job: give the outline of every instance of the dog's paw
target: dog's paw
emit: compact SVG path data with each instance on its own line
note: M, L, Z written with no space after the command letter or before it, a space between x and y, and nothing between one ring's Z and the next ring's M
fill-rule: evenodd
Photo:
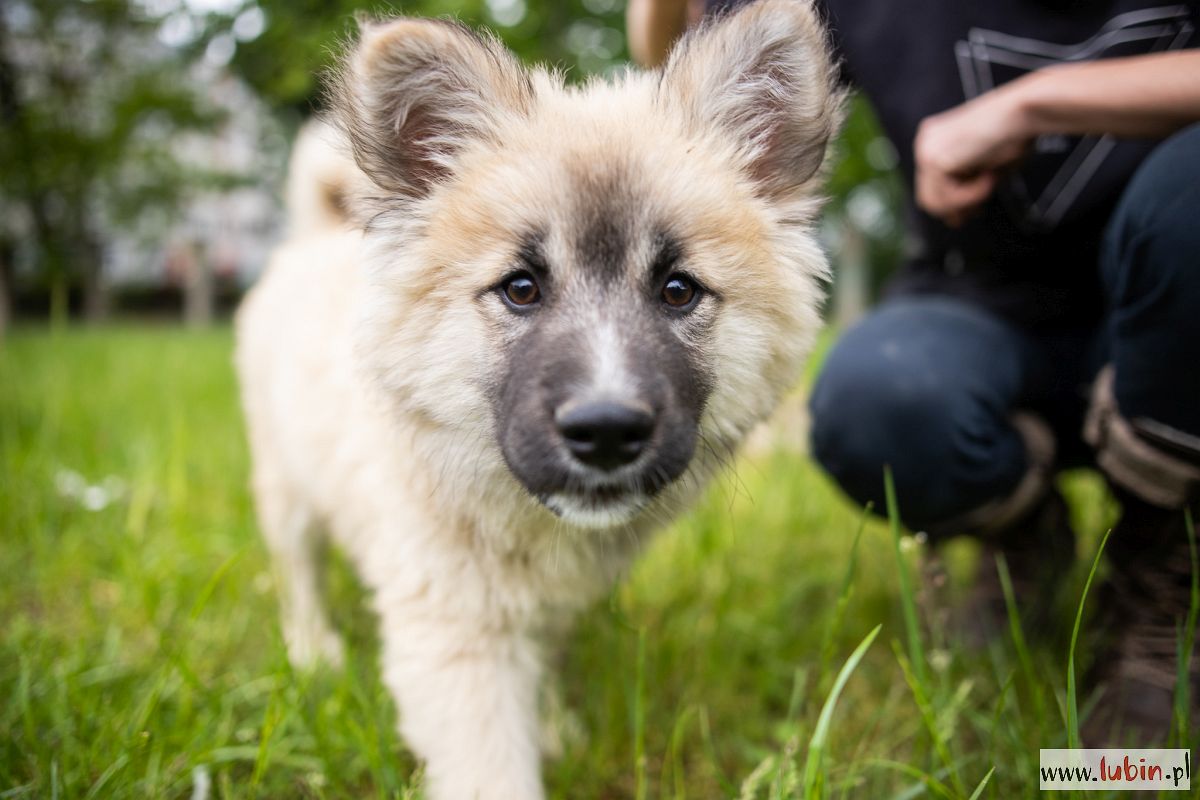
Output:
M587 731L579 715L567 706L557 689L543 689L539 723L539 746L544 757L553 760L559 759L569 750L583 749L587 742Z
M295 669L306 671L312 670L322 665L340 669L344 662L344 647L340 635L327 628L318 630L294 631L289 635L285 635L289 659Z

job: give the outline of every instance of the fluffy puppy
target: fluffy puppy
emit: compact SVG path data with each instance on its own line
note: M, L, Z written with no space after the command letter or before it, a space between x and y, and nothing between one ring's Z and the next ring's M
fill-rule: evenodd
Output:
M568 88L558 74L524 67L494 39L451 22L401 18L367 25L334 84L335 120L358 168L306 143L295 160L294 229L239 312L237 359L254 462L253 482L262 529L280 572L285 640L295 663L339 658L339 641L319 605L313 539L327 533L356 565L381 620L383 676L399 707L401 732L426 765L428 795L436 800L541 798L538 708L544 646L567 618L606 590L655 529L680 511L793 383L818 329L819 282L828 267L815 239L820 164L841 112L825 38L812 7L802 0L764 0L686 36L662 68ZM357 181L360 227L341 226L336 209Z

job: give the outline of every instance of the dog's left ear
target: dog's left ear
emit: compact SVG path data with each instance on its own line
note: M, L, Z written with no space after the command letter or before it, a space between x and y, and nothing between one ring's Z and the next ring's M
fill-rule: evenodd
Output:
M678 104L690 124L731 140L739 148L744 167L767 197L782 199L804 189L822 163L827 144L842 122L844 93L839 89L825 31L810 0L760 0L734 13L714 20L686 36L672 52L666 64L660 88L665 102Z
M455 158L468 146L493 135L503 115L528 113L534 95L527 74L508 50L490 36L479 34L458 23L442 20L402 18L380 23L365 23L358 43L331 84L337 119L348 135L357 164L381 190L411 199L424 197L436 183L452 173Z

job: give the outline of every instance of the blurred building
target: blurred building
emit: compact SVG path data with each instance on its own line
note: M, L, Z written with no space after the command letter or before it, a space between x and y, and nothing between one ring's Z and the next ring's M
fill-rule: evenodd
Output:
M225 116L215 130L184 135L171 144L176 158L191 173L223 176L200 180L188 200L166 219L153 216L131 227L110 226L113 234L105 253L105 273L116 291L153 293L165 289L188 293L237 293L252 283L262 269L272 246L281 235L284 221L280 196L288 143L280 125L246 85L222 68L202 63L195 68L195 81L204 88L206 99ZM204 300L185 298L195 314Z
M11 0L0 4L0 271L16 296L18 310L33 314L83 307L91 317L115 303L123 308L178 310L182 295L195 295L184 304L202 318L209 317L216 292L231 297L256 276L283 224L280 197L287 146L282 128L263 100L228 67L238 43L260 35L266 20L253 3L224 23L218 23L218 0L142 0L109 6L62 0Z

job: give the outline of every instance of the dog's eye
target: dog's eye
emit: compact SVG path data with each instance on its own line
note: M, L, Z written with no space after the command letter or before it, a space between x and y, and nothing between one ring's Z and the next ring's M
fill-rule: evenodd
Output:
M537 303L541 299L540 290L536 281L530 273L520 272L507 279L501 286L502 294L506 301L511 307L525 309Z
M674 274L664 284L661 295L663 302L673 309L683 311L689 310L694 307L700 297L700 291L695 282L681 274Z

